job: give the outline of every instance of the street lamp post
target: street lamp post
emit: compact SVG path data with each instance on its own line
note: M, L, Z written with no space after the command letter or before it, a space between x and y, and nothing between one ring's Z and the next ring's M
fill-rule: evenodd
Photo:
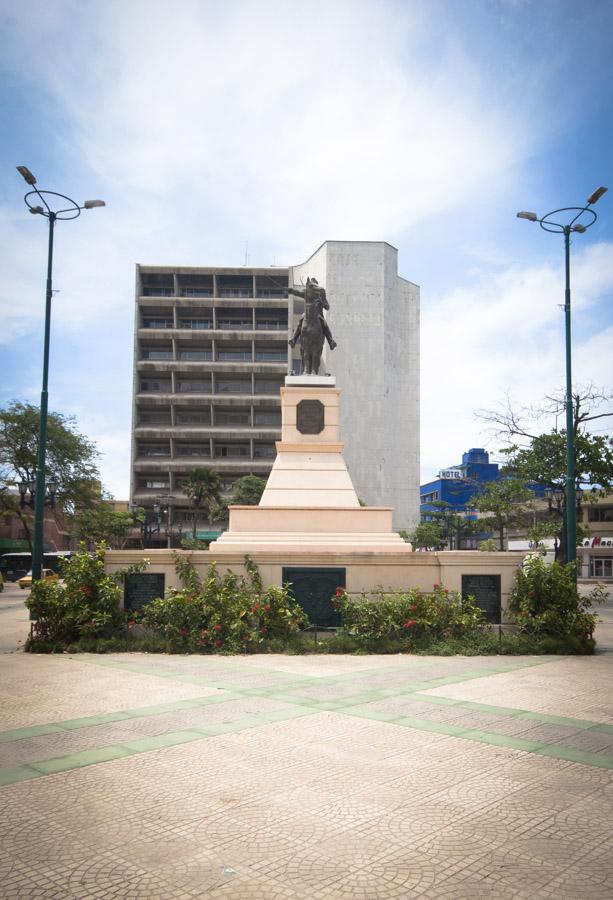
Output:
M565 259L565 301L564 305L565 319L566 389L566 437L567 463L564 519L566 536L566 561L576 563L576 542L577 520L575 475L575 444L572 387L571 348L571 301L570 278L570 233L584 233L598 218L592 207L607 191L607 187L601 186L590 195L584 207L565 208L557 209L540 218L535 212L520 211L516 217L539 223L544 230L564 235ZM569 213L570 221L565 224L554 220L561 213Z
M78 218L82 210L105 206L105 202L101 200L86 200L81 207L73 200L56 192L40 190L36 187L37 180L26 166L16 166L26 183L34 189L25 195L24 200L32 214L45 216L49 223L44 339L42 389L41 394L37 464L34 494L34 534L32 564L32 581L41 580L42 574L44 527L46 444L48 407L48 380L52 283L54 229L56 221ZM49 204L60 205L59 201L64 201L69 205L64 208L53 210ZM39 198L43 205L35 204L35 198Z

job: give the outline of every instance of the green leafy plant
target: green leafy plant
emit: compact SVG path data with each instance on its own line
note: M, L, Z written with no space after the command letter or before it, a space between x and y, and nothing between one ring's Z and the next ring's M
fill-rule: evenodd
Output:
M155 599L143 611L142 624L147 634L164 639L170 652L238 652L253 649L271 639L287 639L296 634L307 621L306 615L290 594L287 586L274 586L264 589L257 566L247 557L245 561L247 577L228 572L220 576L214 563L210 565L204 577L200 578L192 563L182 555L175 553L175 568L184 586L179 590L170 589L164 598Z
M598 617L591 611L595 602L602 602L606 593L600 585L585 595L580 595L576 584L574 564L546 563L539 554L527 557L522 568L518 570L510 596L510 607L520 633L559 639L573 639L584 642L587 651L593 644L593 632Z
M109 637L124 630L125 615L121 607L122 599L122 583L125 575L141 571L149 564L146 560L128 568L109 574L104 572L105 546L100 544L94 553L88 553L81 544L81 549L72 558L60 560L60 582L35 581L26 603L32 620L32 635L26 649L33 649L43 643L62 646L86 638Z
M485 623L484 613L475 605L473 598L462 599L460 594L436 584L431 592L423 592L417 589L392 592L380 590L372 597L362 594L354 599L342 588L337 589L334 605L342 615L342 632L371 645L377 642L395 641L407 648L414 647L434 641L458 637L466 638L478 632Z

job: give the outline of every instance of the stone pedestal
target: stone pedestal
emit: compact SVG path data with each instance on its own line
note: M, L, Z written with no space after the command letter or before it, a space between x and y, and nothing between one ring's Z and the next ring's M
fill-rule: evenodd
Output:
M392 507L361 507L343 457L339 431L339 411L340 393L332 376L288 376L281 391L282 411L282 440L276 443L277 455L259 506L231 506L229 528L209 549L216 554L270 550L360 550L368 552L411 553L411 548L392 528Z

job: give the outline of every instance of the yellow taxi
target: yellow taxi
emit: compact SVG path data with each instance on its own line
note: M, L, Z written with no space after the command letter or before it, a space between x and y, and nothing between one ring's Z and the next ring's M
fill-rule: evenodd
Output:
M57 572L47 568L42 569L42 579L46 582L54 582L59 580L59 576ZM31 570L17 582L21 589L31 588L32 584L32 570Z

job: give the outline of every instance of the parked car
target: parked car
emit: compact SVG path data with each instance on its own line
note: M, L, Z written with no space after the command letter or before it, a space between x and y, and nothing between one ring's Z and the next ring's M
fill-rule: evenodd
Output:
M59 580L59 574L50 569L44 568L42 571L42 577L45 582L55 582ZM21 589L31 588L32 584L32 570L31 570L17 582Z

